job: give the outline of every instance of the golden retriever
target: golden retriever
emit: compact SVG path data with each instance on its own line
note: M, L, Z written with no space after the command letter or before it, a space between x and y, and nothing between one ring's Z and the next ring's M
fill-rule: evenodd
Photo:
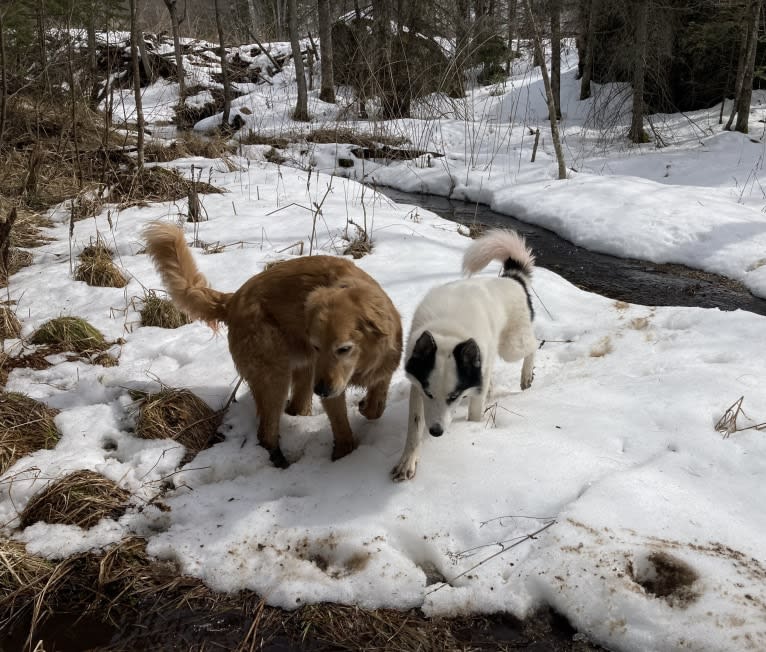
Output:
M400 317L391 300L375 280L347 259L331 256L313 256L281 261L249 279L235 293L225 293L212 289L197 268L182 229L170 224L152 223L146 229L147 253L151 256L174 303L193 318L227 324L230 351L237 369L251 389L260 421L257 432L259 443L268 450L273 464L284 469L288 464L279 447L279 423L282 410L292 415L311 415L312 391L319 396L330 421L334 437L333 461L354 450L354 441L347 414L345 392L348 385L367 389L365 398L359 403L360 412L369 419L378 419L384 411L391 376L399 364L402 348L402 330Z

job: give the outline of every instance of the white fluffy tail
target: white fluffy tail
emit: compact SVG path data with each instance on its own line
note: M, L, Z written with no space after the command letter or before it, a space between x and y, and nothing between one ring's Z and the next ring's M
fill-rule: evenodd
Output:
M527 277L531 276L534 266L535 258L531 250L526 244L525 239L514 231L497 229L492 229L472 243L466 251L463 258L463 273L469 276L485 268L491 261L496 260L503 263L504 272L516 270Z

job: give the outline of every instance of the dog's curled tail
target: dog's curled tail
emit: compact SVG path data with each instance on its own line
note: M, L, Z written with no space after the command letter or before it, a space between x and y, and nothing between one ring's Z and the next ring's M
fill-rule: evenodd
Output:
M192 318L205 321L214 328L218 322L226 322L228 300L232 294L223 293L210 288L206 279L199 271L188 246L182 229L170 224L153 222L142 232L147 244L146 250L152 259L173 302Z
M513 230L492 229L472 243L466 251L463 258L463 273L469 276L485 268L491 261L496 260L503 263L503 277L515 272L519 272L527 277L531 276L534 266L535 258L531 250L526 244L525 239Z

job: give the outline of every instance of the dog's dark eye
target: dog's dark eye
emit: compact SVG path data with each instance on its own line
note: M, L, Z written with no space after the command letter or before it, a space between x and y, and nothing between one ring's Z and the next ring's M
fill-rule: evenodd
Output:
M451 403L454 402L460 398L461 394L460 392L454 392L447 396L447 403Z
M345 345L347 346L342 346L337 349L337 354L342 355L349 353L351 351L352 347L351 345Z
M319 350L319 346L315 345L312 345L312 348L316 351L318 352Z

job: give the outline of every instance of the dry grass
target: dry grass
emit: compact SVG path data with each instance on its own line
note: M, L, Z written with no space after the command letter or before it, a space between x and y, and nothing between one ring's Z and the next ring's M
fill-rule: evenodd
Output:
M53 351L64 352L68 351L83 354L101 352L107 349L109 345L99 331L83 319L75 317L58 317L44 323L31 335L30 342L37 345L47 345Z
M41 228L50 227L54 225L48 218L35 212L18 207L17 218L11 232L11 245L15 247L30 248L34 248L52 241L52 238L42 235ZM2 202L0 199L0 206Z
M8 306L0 306L0 340L11 338L19 338L21 331L21 324L13 310Z
M356 236L352 239L349 240L349 244L342 251L343 255L351 255L354 259L358 259L372 252L373 245L372 241L368 234L363 230L359 229Z
M457 230L459 234L472 239L476 239L482 236L486 231L487 226L474 222L469 224L462 224L458 225Z
M21 393L11 392L0 392L0 475L19 459L37 450L53 448L60 438L54 422L54 418L58 411Z
M28 554L23 543L7 540L0 540L0 595L9 596L18 591L25 589L31 593L42 588L46 578L50 577L55 563L40 557Z
M193 133L185 133L168 145L160 143L150 143L145 148L145 161L150 162L167 162L186 157L197 156L213 159L218 159L226 157L236 152L236 147L228 143L226 138L216 134L203 136Z
M291 142L287 137L261 134L254 131L249 131L247 134L241 137L240 142L245 145L269 145L273 148L280 149L286 148Z
M25 527L39 521L54 524L76 525L86 529L95 525L104 518L118 519L125 511L130 492L120 487L113 481L95 472L87 470L81 470L69 474L51 483L41 492L32 498L20 515L20 526Z
M190 323L189 318L175 306L171 300L157 295L153 290L149 290L144 294L142 307L140 311L141 323L144 326L150 326L173 329L184 325Z
M167 388L153 394L147 394L142 397L139 406L135 434L143 439L172 439L183 445L193 454L205 449L214 440L222 419L222 413L211 409L207 404L189 390Z
M6 287L9 281L9 277L22 269L31 265L33 261L33 255L29 252L16 248L10 248L7 269L3 268L0 263L0 287Z
M305 133L299 132L281 132L277 134L266 134L250 131L241 138L241 143L247 145L270 145L274 148L284 149L291 143L307 142L320 144L339 143L374 149L382 145L394 146L400 146L409 142L406 138L382 133L371 134L340 126L338 127L321 127Z
M217 648L243 652L259 649L307 649L319 652L361 650L369 651L466 652L473 650L506 650L510 648L543 649L553 652L592 652L600 649L581 637L574 638L572 629L552 612L544 610L521 622L507 615L448 618L426 618L418 611L366 610L351 606L327 604L312 605L290 612L267 606L259 596L246 590L236 594L216 594L195 578L181 576L173 563L154 560L147 555L144 541L133 536L103 552L83 553L56 563L28 554L22 544L0 538L0 628L23 641L46 640L47 649L58 649L55 628L46 629L46 620L53 615L69 617L70 623L85 614L104 623L114 635L111 644L100 649L123 652L148 649L181 649L198 652ZM86 631L87 621L79 624L79 631Z
M185 178L177 171L159 167L146 167L140 170L132 169L121 170L110 176L108 181L110 201L118 202L121 208L144 204L150 202L168 202L187 198L193 182ZM223 190L205 182L195 182L196 193L223 193Z
M278 165L284 164L288 160L280 152L277 148L272 147L264 153L264 160L271 163Z
M91 286L100 287L110 287L121 288L127 286L128 280L125 275L116 265L113 260L113 252L98 238L95 242L85 247L80 255L80 262L74 272L75 280L82 281Z
M439 619L426 620L414 612L405 612L381 609L372 611L343 605L322 604L307 606L300 613L307 638L331 644L333 649L351 652L362 650L391 650L390 642L396 639L396 650L456 650L461 648L452 631Z

